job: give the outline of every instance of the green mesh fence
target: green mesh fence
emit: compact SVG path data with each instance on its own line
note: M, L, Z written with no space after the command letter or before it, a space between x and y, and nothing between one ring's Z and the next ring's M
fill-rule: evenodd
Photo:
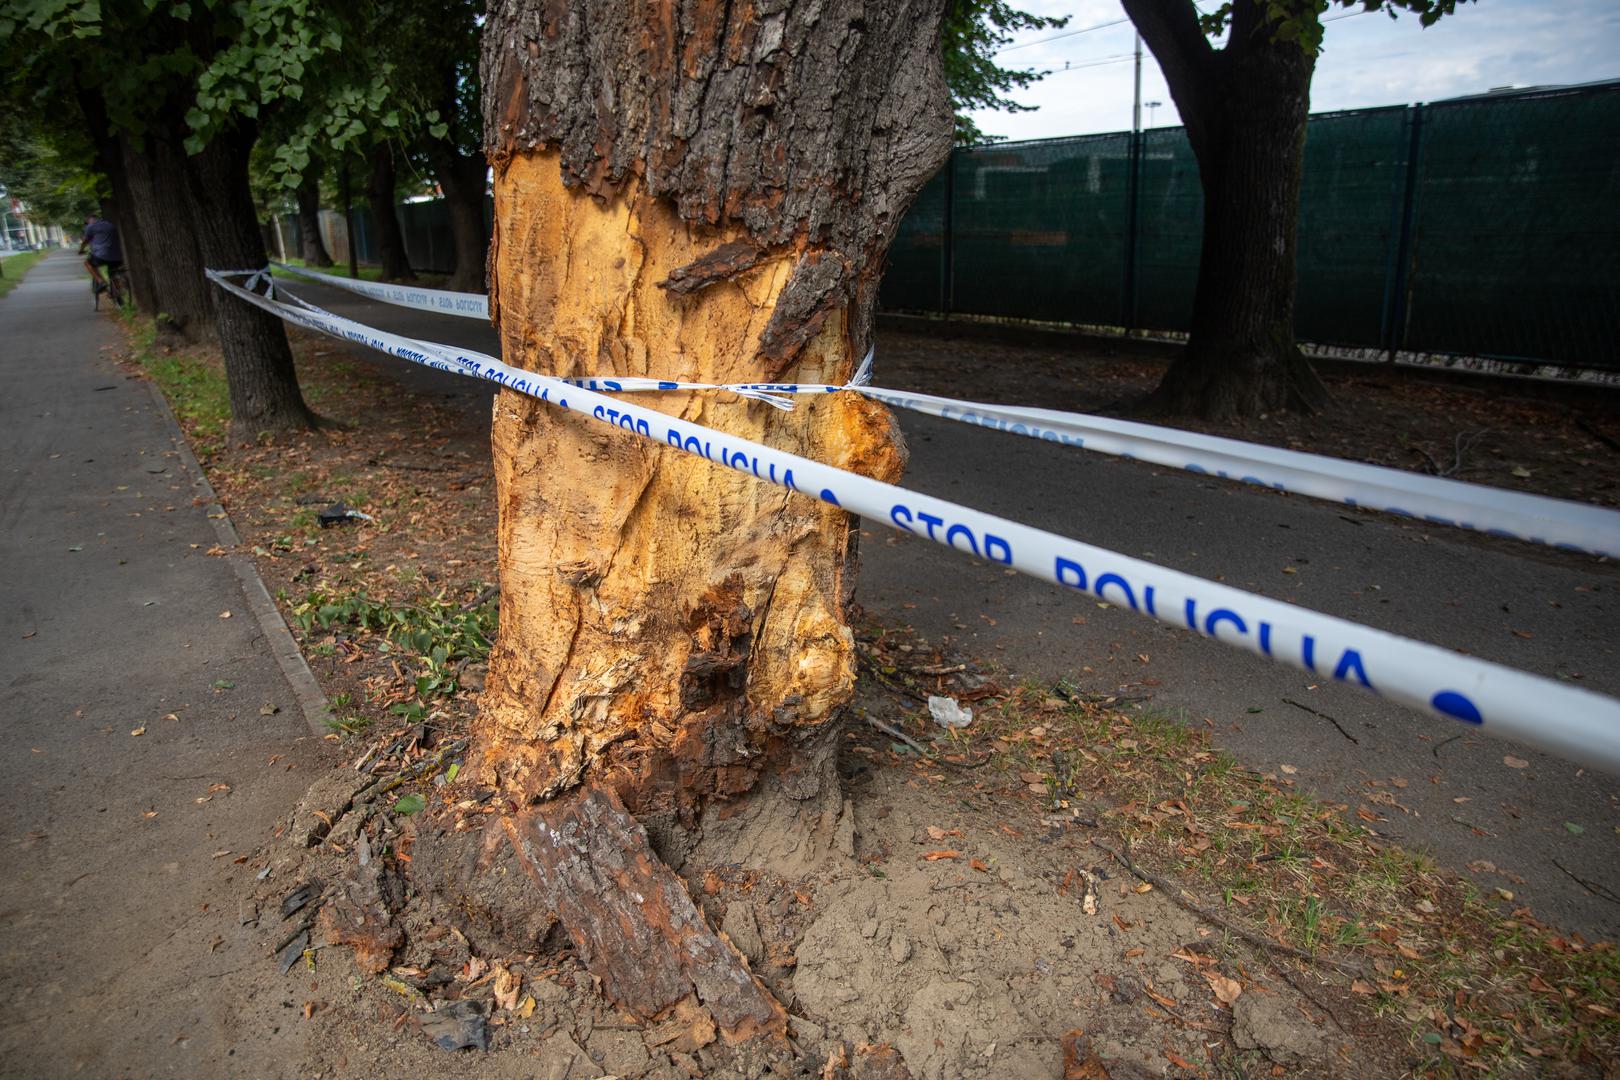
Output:
M1440 104L1423 109L1404 337L1407 348L1620 368L1616 330L1620 325L1620 91L1607 87Z
M1620 370L1620 82L1427 105L1317 114L1308 128L1299 225L1296 330L1302 341L1362 348L1478 355ZM1129 133L1012 144L956 152L900 227L880 298L888 309L956 313L1160 331L1184 331L1189 323L1201 245L1202 197L1195 160L1181 128L1142 132L1135 161Z

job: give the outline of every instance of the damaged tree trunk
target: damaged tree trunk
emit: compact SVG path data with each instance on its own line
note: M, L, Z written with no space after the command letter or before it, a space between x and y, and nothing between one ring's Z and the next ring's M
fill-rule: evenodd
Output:
M950 149L952 126L938 50L940 0L638 7L601 0L560 11L536 0L493 3L484 37L485 124L496 202L490 296L508 364L556 376L639 375L710 382L847 380L869 343L881 261L904 210ZM692 824L707 806L764 791L795 811L783 837L805 853L832 845L842 804L833 765L838 710L851 694L856 666L846 615L854 522L836 507L506 390L496 401L493 442L500 514L501 625L477 729L473 765L519 811L507 820L526 862L609 994L641 1016L661 1015L695 992L732 1039L782 1028L776 1007L718 1005L714 977L743 992L747 968L728 945L710 957L724 975L692 968L674 906L605 904L591 882L664 871L629 815L658 814ZM803 400L793 413L725 396L668 393L639 399L654 409L885 479L897 478L904 455L886 409L853 393Z

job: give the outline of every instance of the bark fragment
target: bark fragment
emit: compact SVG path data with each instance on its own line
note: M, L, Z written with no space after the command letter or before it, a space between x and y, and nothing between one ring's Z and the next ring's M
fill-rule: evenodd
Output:
M655 856L646 834L610 789L592 784L503 822L545 906L556 911L589 970L602 980L604 991L618 1004L643 1020L656 1020L694 993L728 1040L739 1041L760 1035L782 1036L786 1029L786 1011L749 972L742 957L713 931L693 903L680 879Z
M659 285L673 294L686 295L716 283L734 278L752 268L759 262L764 253L757 245L745 240L735 240L726 243L690 263L673 270Z

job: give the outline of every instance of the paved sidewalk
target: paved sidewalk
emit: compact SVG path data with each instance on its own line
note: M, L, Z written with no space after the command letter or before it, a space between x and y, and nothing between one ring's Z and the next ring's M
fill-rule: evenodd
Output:
M144 381L127 376L111 359L121 339L111 314L93 314L83 270L72 255L56 254L39 264L0 305L0 672L8 707L0 715L0 824L7 872L0 876L0 985L7 989L0 1025L0 1074L33 1077L273 1076L305 1055L298 981L278 982L272 964L251 947L237 912L254 868L232 861L264 843L321 767L316 741L227 560L205 554L218 541L167 419Z

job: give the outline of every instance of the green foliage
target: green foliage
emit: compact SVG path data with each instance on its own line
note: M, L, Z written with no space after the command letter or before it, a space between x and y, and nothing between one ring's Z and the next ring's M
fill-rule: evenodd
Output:
M1466 3L1472 0L1235 0L1255 3L1264 9L1264 24L1273 27L1274 40L1297 42L1301 48L1314 56L1321 52L1323 41L1325 16L1334 8L1355 8L1365 12L1383 11L1393 20L1401 10L1417 18L1423 27L1431 26L1443 17L1453 14L1458 3ZM1206 34L1216 38L1226 31L1232 20L1234 5L1229 0L1208 13L1198 12L1199 23Z
M42 250L15 255L5 259L0 265L0 298L2 298L18 284L30 268L48 253Z
M57 225L76 230L84 221L86 216L99 210L101 198L110 192L105 178L95 168L94 151L81 130L56 125L47 119L11 105L0 105L0 190L21 201L36 224Z
M497 605L492 601L467 610L441 593L412 604L398 605L372 598L363 589L340 595L316 588L291 610L293 624L305 633L342 627L352 628L384 638L385 644L416 657L420 666L413 688L420 699L455 693L458 688L457 673L465 663L486 660L496 631Z
M1005 96L1041 79L1040 73L1000 67L995 60L995 53L1010 42L1017 31L1059 28L1065 26L1069 18L1036 16L1016 8L1004 0L951 0L943 22L941 35L945 74L956 122L956 141L963 146L995 141L985 135L966 114L974 109L995 109L1011 112L1030 111L1035 107L1022 105Z

